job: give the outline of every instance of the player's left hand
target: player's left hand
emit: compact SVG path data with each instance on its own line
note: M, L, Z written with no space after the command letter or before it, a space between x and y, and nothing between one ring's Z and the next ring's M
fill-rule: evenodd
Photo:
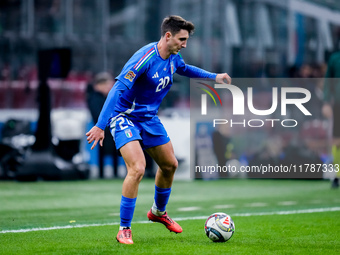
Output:
M231 84L231 77L226 73L219 73L221 74L217 74L215 81L218 83L225 83L226 80L227 82L227 84Z
M93 142L94 142L91 148L91 150L94 149L98 142L99 142L100 146L103 146L104 134L104 130L101 129L96 126L94 126L90 131L86 133L88 143L91 144Z

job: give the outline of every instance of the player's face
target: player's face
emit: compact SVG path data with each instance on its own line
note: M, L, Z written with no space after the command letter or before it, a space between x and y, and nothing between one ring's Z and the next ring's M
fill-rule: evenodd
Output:
M188 37L189 39L189 34L187 30L183 30L182 28L177 34L173 35L169 32L168 39L168 46L170 54L178 54L178 53L182 48L186 48Z

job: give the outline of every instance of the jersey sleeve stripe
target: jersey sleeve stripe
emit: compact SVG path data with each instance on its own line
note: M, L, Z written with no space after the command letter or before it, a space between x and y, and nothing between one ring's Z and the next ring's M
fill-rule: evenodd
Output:
M153 48L151 52L149 52L149 54L142 58L144 59L143 60L138 62L140 62L135 68L134 66L135 70L139 71L150 58L155 54L155 50Z
M150 58L152 58L152 56L153 56L157 53L153 52L146 60L147 61L142 61L145 62L140 64L143 64L139 67L137 71L138 71L147 63Z
M134 67L134 69L138 69L136 67L140 64L141 60L142 62L143 60L150 52L151 51L155 49L151 48L137 63Z
M157 45L158 44L154 45L154 49L155 49L157 56L159 56L158 47L157 49Z

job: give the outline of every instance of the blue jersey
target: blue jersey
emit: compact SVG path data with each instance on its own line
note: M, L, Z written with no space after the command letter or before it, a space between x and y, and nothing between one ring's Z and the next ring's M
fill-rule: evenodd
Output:
M101 115L96 126L104 129L109 122L110 118L119 114L128 115L131 119L144 121L150 119L156 115L163 99L173 84L173 74L176 73L193 78L206 78L215 79L217 74L208 72L194 66L186 65L180 54L172 55L167 59L163 59L158 52L157 42L146 45L136 52L128 61L123 68L121 72L116 78L117 81L109 95L103 107ZM115 97L114 89L120 88L121 95Z
M157 47L157 43L152 43L142 48L134 54L126 64L120 74L116 79L125 84L128 89L122 95L120 100L118 100L116 108L120 113L130 109L132 110L130 114L133 117L142 118L151 118L156 115L159 107L163 99L168 92L173 83L173 75L178 67L184 65L183 59L178 55L172 55L167 59L163 59L159 54Z

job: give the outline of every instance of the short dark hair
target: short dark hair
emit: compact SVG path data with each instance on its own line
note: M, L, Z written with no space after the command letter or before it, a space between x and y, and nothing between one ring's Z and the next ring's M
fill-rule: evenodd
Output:
M164 18L164 19L161 26L161 35L164 36L166 32L171 32L172 35L174 35L178 33L181 29L187 30L191 36L191 34L193 34L195 28L193 23L189 21L187 21L181 17L176 15L171 15Z

